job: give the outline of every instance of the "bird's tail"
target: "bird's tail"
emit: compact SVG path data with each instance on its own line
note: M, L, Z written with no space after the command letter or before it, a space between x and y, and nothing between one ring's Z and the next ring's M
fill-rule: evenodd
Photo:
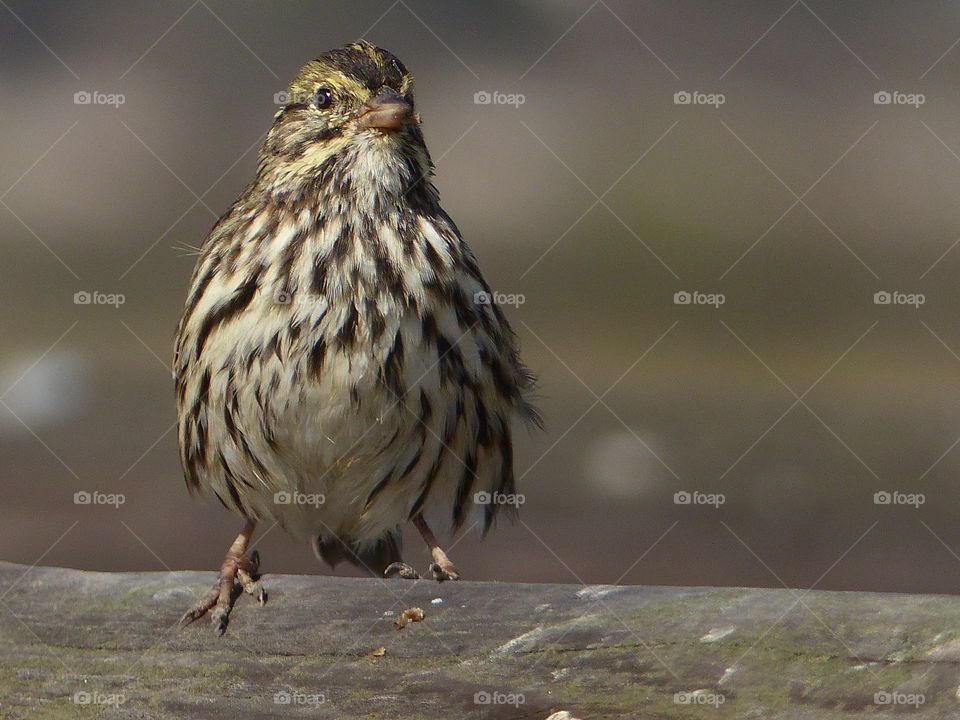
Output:
M314 552L318 559L334 567L340 562L345 560L364 569L370 574L377 577L383 577L383 572L390 564L401 561L401 532L399 526L374 541L353 542L335 537L316 536L313 545Z

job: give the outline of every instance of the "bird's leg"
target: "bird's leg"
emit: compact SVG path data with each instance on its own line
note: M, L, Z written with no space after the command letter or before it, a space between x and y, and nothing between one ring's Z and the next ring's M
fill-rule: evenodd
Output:
M429 568L432 577L439 582L461 579L459 573L444 551L439 545L434 535L420 513L413 518L414 523L430 550L433 561ZM394 562L384 570L384 576L389 577L395 576L405 579L420 579L421 577L411 566L402 562Z
M421 514L417 514L413 521L430 550L433 561L430 567L430 571L434 579L440 582L447 580L458 580L460 577L459 573L444 551L439 545L435 537Z
M212 609L211 621L217 633L221 635L225 632L230 612L236 599L240 595L237 585L245 592L257 598L261 605L266 602L266 593L258 580L259 555L255 551L248 557L246 551L256 525L255 521L249 519L228 550L220 570L219 579L203 599L183 616L180 622L181 626L186 626Z

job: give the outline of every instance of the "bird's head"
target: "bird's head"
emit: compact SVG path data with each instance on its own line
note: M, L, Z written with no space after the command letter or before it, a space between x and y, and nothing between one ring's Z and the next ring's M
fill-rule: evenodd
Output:
M272 180L285 184L335 170L341 174L364 173L388 177L395 173L428 175L431 168L414 104L413 77L394 54L361 40L325 53L303 67L289 86L286 104L278 113L261 151L260 164L278 176Z

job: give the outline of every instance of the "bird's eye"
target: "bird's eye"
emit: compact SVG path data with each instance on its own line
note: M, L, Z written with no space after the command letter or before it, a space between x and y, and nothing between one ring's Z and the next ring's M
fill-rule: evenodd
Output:
M317 90L314 96L314 105L319 109L326 109L333 103L333 92L328 88L323 87Z

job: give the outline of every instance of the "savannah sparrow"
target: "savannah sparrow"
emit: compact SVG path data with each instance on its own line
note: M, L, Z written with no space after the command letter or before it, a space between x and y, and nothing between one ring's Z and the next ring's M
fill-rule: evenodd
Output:
M514 492L510 419L539 420L529 400L533 379L518 357L515 337L454 222L438 204L439 194L429 179L434 170L414 107L412 76L394 55L365 41L322 54L299 70L262 146L255 180L212 228L202 247L176 337L175 375L181 460L189 490L212 496L245 519L245 527L229 549L214 588L184 619L187 623L210 611L214 628L223 633L234 598L243 590L266 600L257 578L257 557L246 552L257 522L274 521L295 537L310 540L318 556L332 565L345 558L377 575L417 576L400 558L400 523L411 519L431 550L434 579L460 577L432 533L425 516L455 532L475 509L486 530L502 505L484 501Z

